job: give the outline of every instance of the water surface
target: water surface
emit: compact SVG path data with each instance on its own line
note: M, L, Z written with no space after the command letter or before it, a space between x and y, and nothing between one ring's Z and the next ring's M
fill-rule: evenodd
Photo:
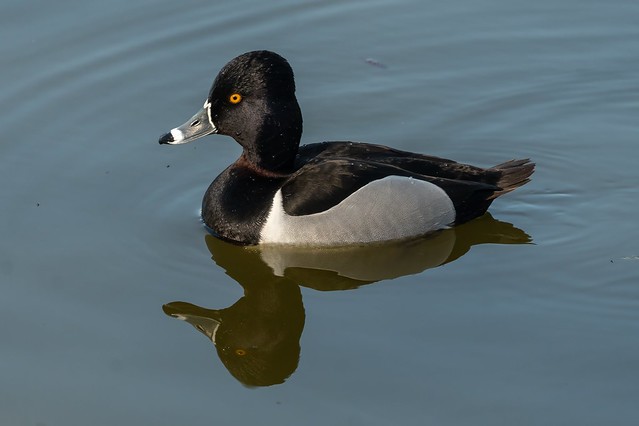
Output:
M1 164L0 327L0 423L10 425L146 425L233 423L371 425L402 424L507 425L633 425L639 417L639 249L637 245L639 101L639 3L628 1L463 1L455 3L403 1L176 3L163 0L101 2L8 1L2 6L0 89ZM210 238L198 219L201 198L210 181L240 154L231 139L219 136L181 147L158 146L156 138L200 108L217 70L237 54L264 47L287 56L297 75L298 97L306 120L303 141L362 140L488 166L513 158L530 157L539 165L531 183L493 203L490 216L465 227L404 245L325 257L316 253L240 250ZM206 331L233 307L229 317L245 325L243 333L225 334L231 357L220 355ZM248 363L231 339L271 346L272 362ZM173 318L204 313L194 322L201 332ZM250 381L257 371L273 372L267 381Z

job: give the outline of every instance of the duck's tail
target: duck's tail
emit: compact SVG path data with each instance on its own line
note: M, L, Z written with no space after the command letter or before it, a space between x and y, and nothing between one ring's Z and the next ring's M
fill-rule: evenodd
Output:
M495 185L501 189L495 192L488 199L494 199L502 195L514 190L530 181L530 177L534 171L535 163L530 162L530 159L522 159L518 160L511 160L492 167L491 170L499 172L500 176Z

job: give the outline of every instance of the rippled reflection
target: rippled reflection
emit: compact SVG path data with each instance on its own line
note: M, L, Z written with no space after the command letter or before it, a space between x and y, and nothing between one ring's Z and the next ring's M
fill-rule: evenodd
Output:
M231 374L242 383L249 386L267 386L284 382L297 368L300 352L300 338L304 327L305 315L300 286L326 291L351 289L378 281L413 274L451 262L466 254L473 245L485 243L502 244L523 244L531 242L531 238L523 231L509 223L498 221L488 214L471 222L424 238L375 246L331 248L253 247L235 246L207 234L206 243L214 261L244 288L244 296L231 306L223 309L208 309L190 303L175 301L162 306L166 314L188 322L213 342L220 359Z

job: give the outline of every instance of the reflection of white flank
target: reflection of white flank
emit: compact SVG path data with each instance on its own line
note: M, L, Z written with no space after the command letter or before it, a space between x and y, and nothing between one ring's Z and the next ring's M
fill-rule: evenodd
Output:
M265 245L259 246L260 255L262 259L273 271L275 275L284 277L288 268L300 268L321 271L332 271L343 277L364 281L379 281L422 272L423 270L436 267L447 261L455 245L456 237L454 230L447 230L427 237L380 244L340 247L308 247L273 245Z
M389 176L365 185L335 206L323 212L300 216L291 216L284 211L281 190L276 193L268 216L261 233L260 243L322 246L356 244L387 241L414 237L445 228L454 222L456 213L452 201L441 188L428 182L411 178L395 176Z

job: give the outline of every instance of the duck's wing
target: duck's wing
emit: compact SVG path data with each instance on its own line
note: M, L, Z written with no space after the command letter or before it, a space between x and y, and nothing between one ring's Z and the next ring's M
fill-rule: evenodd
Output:
M340 158L324 159L317 155L294 174L281 188L284 211L289 215L298 216L324 212L338 204L360 189L373 182L391 176L395 176L416 179L428 182L442 189L451 201L455 209L455 222L460 223L471 219L484 213L492 201L493 194L501 188L485 183L423 175L404 168L382 162L358 159Z
M381 145L343 141L327 142L301 146L298 159L300 165L315 159L354 159L388 165L421 175L441 178L485 183L493 185L497 185L502 174L494 168L483 168L461 163L448 159L400 150Z

